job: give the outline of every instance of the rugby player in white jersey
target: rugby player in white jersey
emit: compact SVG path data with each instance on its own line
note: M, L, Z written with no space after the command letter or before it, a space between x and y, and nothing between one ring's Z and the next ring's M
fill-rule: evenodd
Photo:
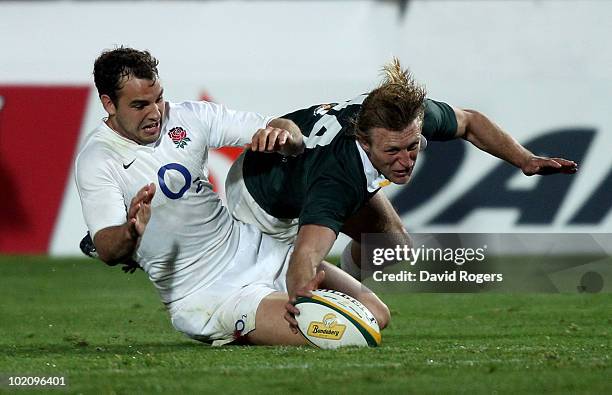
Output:
M170 314L174 328L195 339L223 344L239 339L255 344L305 344L306 340L284 321L288 301L285 278L292 247L264 235L255 227L232 220L208 181L207 160L209 147L252 145L252 149L260 151L276 151L286 155L298 154L303 148L300 131L292 121L232 110L216 104L205 102L164 102L162 85L158 77L157 62L148 52L123 47L103 53L94 64L94 78L101 102L108 116L87 139L76 160L76 179L85 220L100 258L110 264L133 259L143 268L157 289ZM371 310L383 329L389 321L389 310L372 292L364 292L361 284L339 269L324 262L317 267L317 275L297 293L308 295L308 290L320 287L340 290L357 298Z

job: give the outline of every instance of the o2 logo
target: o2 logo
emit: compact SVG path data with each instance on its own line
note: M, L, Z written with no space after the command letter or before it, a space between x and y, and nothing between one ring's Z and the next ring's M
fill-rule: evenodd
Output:
M182 165L178 163L170 163L165 165L160 168L157 174L160 188L164 194L169 198L175 200L181 198L190 187L191 185L192 177L188 169ZM172 191L168 186L165 181L165 174L169 171L175 171L181 174L184 179L184 183L182 187L176 192Z

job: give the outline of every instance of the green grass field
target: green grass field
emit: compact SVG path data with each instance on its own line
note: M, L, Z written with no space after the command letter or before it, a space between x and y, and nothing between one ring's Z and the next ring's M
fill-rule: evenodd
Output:
M6 385L8 375L65 376L68 384L64 391L79 393L146 393L150 392L227 393L435 393L612 393L612 294L402 294L382 295L394 314L391 326L383 332L383 346L375 349L320 350L311 348L230 346L215 348L189 340L173 330L165 310L143 272L127 275L118 268L109 268L94 260L3 257L0 261L0 378L0 392L18 391ZM24 388L17 393L37 391Z

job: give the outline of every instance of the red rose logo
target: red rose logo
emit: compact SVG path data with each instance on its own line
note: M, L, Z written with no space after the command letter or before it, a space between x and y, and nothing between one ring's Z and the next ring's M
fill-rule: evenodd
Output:
M176 144L177 148L184 148L185 146L190 140L187 136L187 132L181 127L173 127L168 133L168 135L175 144Z

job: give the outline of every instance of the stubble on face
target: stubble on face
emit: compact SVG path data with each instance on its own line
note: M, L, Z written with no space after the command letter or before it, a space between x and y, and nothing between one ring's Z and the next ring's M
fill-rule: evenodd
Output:
M163 89L158 78L154 81L143 79L139 79L131 76L126 78L117 96L116 105L113 105L114 113L109 113L107 124L119 134L139 144L145 145L157 141L161 132L162 123L164 112Z
M409 126L400 131L395 131L383 128L373 128L370 133L370 143L365 145L366 151L374 167L390 181L396 184L406 184L410 179L418 155L421 139L421 131L422 123L416 118Z

